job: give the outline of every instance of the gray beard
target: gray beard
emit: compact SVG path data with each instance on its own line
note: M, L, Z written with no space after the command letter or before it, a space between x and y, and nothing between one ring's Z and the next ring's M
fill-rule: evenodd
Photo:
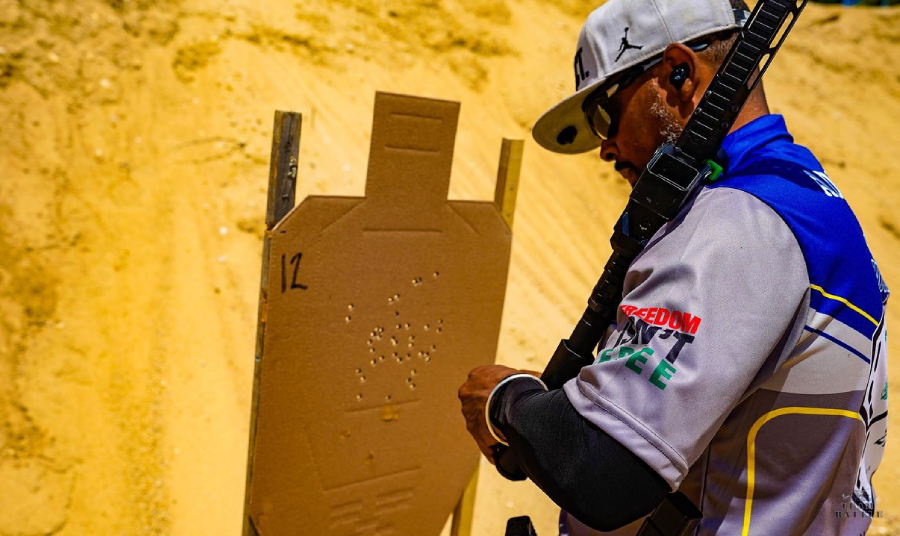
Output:
M654 92L654 100L649 110L651 115L659 119L662 126L660 133L663 137L665 143L674 144L683 131L683 127L679 124L675 118L665 106L661 96L658 92Z

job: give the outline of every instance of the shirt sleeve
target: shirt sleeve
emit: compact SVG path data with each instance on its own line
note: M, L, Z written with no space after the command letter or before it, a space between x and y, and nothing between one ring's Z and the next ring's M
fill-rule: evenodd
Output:
M659 505L669 490L668 483L634 454L577 413L561 388L546 392L535 381L519 379L504 385L491 401L491 419L507 439L518 464L528 477L557 504L585 525L600 531L616 530L646 515Z
M606 339L595 363L585 368L563 388L576 411L634 453L677 489L691 466L698 459L733 408L739 403L754 379L802 313L809 283L804 258L790 229L770 207L750 194L727 188L703 189L690 208L658 233L629 269L615 330Z

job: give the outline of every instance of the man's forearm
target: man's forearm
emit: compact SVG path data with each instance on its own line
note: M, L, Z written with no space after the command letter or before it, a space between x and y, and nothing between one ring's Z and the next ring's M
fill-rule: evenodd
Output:
M498 393L491 405L491 421L504 434L525 472L554 502L583 523L598 530L611 530L625 525L647 514L660 503L669 490L668 483L629 450L577 413L562 389L547 392L534 382L524 379L510 382Z

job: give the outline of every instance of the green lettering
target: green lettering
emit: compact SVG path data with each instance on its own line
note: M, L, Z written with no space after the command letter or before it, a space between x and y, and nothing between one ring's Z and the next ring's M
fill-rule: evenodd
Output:
M659 363L655 369L650 375L649 382L663 391L666 388L667 384L662 381L661 378L667 379L671 379L672 375L676 372L676 368L663 358Z
M613 352L614 348L610 348L605 350L604 350L600 353L598 361L598 363L602 363L610 360Z
M624 346L623 346L619 348L619 354L617 358L618 359L619 359L631 356L635 352L634 349Z
M628 359L625 366L639 375L643 372L638 363L646 363L648 358L644 356L653 354L653 350L649 348L644 348L639 351L633 353Z

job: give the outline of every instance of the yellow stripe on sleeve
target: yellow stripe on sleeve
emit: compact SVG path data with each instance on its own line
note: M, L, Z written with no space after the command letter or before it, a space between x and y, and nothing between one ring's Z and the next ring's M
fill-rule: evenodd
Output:
M877 326L878 322L870 315L844 298L827 292L820 286L811 283L810 287L815 290L821 293L824 297L841 302L864 317Z
M837 416L856 419L862 423L862 419L858 413L847 410L828 408L802 407L785 407L765 413L756 421L750 429L747 440L747 488L742 536L749 536L752 506L755 483L755 441L760 428L769 421L779 416L791 414Z

